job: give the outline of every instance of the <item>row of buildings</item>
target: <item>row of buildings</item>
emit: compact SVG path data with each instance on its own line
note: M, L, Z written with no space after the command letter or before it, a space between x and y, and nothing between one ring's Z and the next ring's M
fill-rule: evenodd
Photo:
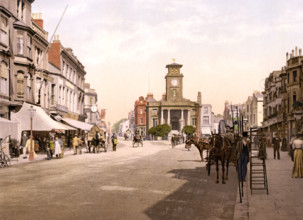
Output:
M28 103L41 108L50 116L54 118L67 118L72 120L84 122L92 124L100 123L100 115L97 106L97 94L85 80L86 72L84 66L73 52L72 48L64 47L60 41L58 35L55 36L53 41L49 44L48 37L48 33L44 28L44 24L40 14L32 14L31 9L34 0L4 0L0 2L0 117L8 119L11 119L12 113L18 112L24 103Z
M286 53L286 61L285 65L281 67L281 70L272 71L265 80L264 87L264 91L260 92L258 91L254 91L243 104L238 105L239 112L238 114L246 120L244 124L245 130L249 130L251 128L256 128L267 136L272 138L275 133L281 138L287 138L289 141L296 133L302 129L303 119L303 88L302 84L303 76L303 60L302 49L296 48L290 53ZM224 110L227 112L231 109L228 103Z
M192 101L183 97L183 78L184 76L181 72L182 64L173 63L166 65L167 71L165 78L165 84L166 90L161 99L156 101L152 93L148 93L146 97L141 96L134 102L134 110L130 112L127 120L121 124L119 133L122 135L126 132L133 133L136 129L144 136L146 136L149 129L158 125L167 124L171 127L172 132L178 133L182 132L184 126L190 125L195 127L199 135L209 135L213 132L216 132L219 119L215 117L210 104L202 104L202 97L201 92L198 92L196 101Z

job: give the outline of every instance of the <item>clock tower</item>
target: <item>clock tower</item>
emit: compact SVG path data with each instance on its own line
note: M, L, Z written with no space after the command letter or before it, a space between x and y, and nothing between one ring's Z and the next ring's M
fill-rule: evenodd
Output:
M165 75L166 83L166 97L167 101L181 101L183 98L183 74L181 74L180 69L181 69L183 65L175 63L170 64L166 65L166 67L168 70L168 72L166 76Z

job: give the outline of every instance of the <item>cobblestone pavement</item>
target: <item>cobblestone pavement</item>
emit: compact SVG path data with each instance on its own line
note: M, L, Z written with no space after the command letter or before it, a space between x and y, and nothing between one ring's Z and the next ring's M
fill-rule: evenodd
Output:
M144 142L144 147L133 148L130 141L120 141L116 153L110 150L106 153L96 154L68 155L62 159L56 159L48 161L42 160L32 163L27 163L16 165L0 170L0 193L1 219L112 219L138 219L142 220L149 219L233 219L236 200L237 184L234 166L231 166L227 184L215 184L215 170L213 166L211 176L207 176L205 164L200 161L198 150L194 148L190 151L185 150L182 144L172 149L168 142Z

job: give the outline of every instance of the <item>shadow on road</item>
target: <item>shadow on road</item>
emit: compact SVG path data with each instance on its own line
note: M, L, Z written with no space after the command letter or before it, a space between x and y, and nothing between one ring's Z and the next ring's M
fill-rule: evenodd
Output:
M197 219L233 219L234 210L236 198L237 185L235 169L230 169L229 175L229 179L225 185L221 184L221 178L220 181L220 185L215 183L216 172L213 169L210 176L208 176L205 167L198 167L194 169L178 169L172 170L168 173L174 174L174 178L188 181L187 182L165 198L146 210L145 213L150 219L183 219L181 220L190 219L190 220Z
M201 160L178 160L178 162L197 162L201 163Z

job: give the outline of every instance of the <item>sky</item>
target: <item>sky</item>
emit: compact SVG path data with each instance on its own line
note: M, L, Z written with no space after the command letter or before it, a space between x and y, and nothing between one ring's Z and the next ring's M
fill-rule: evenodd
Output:
M49 32L50 39L67 4L67 9L56 33L64 47L71 47L74 53L85 67L86 73L86 80L98 94L98 106L103 109L107 109L106 120L113 124L122 118L127 118L129 112L134 109L134 102L141 96L146 96L149 91L154 94L155 99L160 100L165 90L165 76L167 72L166 65L172 63L172 59L176 59L176 63L183 64L181 71L184 75L183 82L183 96L196 102L198 90L202 92L202 103L212 105L214 114L222 114L226 100L234 104L243 103L255 90L263 91L265 78L274 70L280 70L285 64L287 52L291 52L295 47L302 48L303 44L303 30L302 26L303 18L303 1L261 0L248 1L238 0L173 0L169 1L157 0L57 0L48 1L35 0L32 6L32 13L41 13L44 21L44 29Z

